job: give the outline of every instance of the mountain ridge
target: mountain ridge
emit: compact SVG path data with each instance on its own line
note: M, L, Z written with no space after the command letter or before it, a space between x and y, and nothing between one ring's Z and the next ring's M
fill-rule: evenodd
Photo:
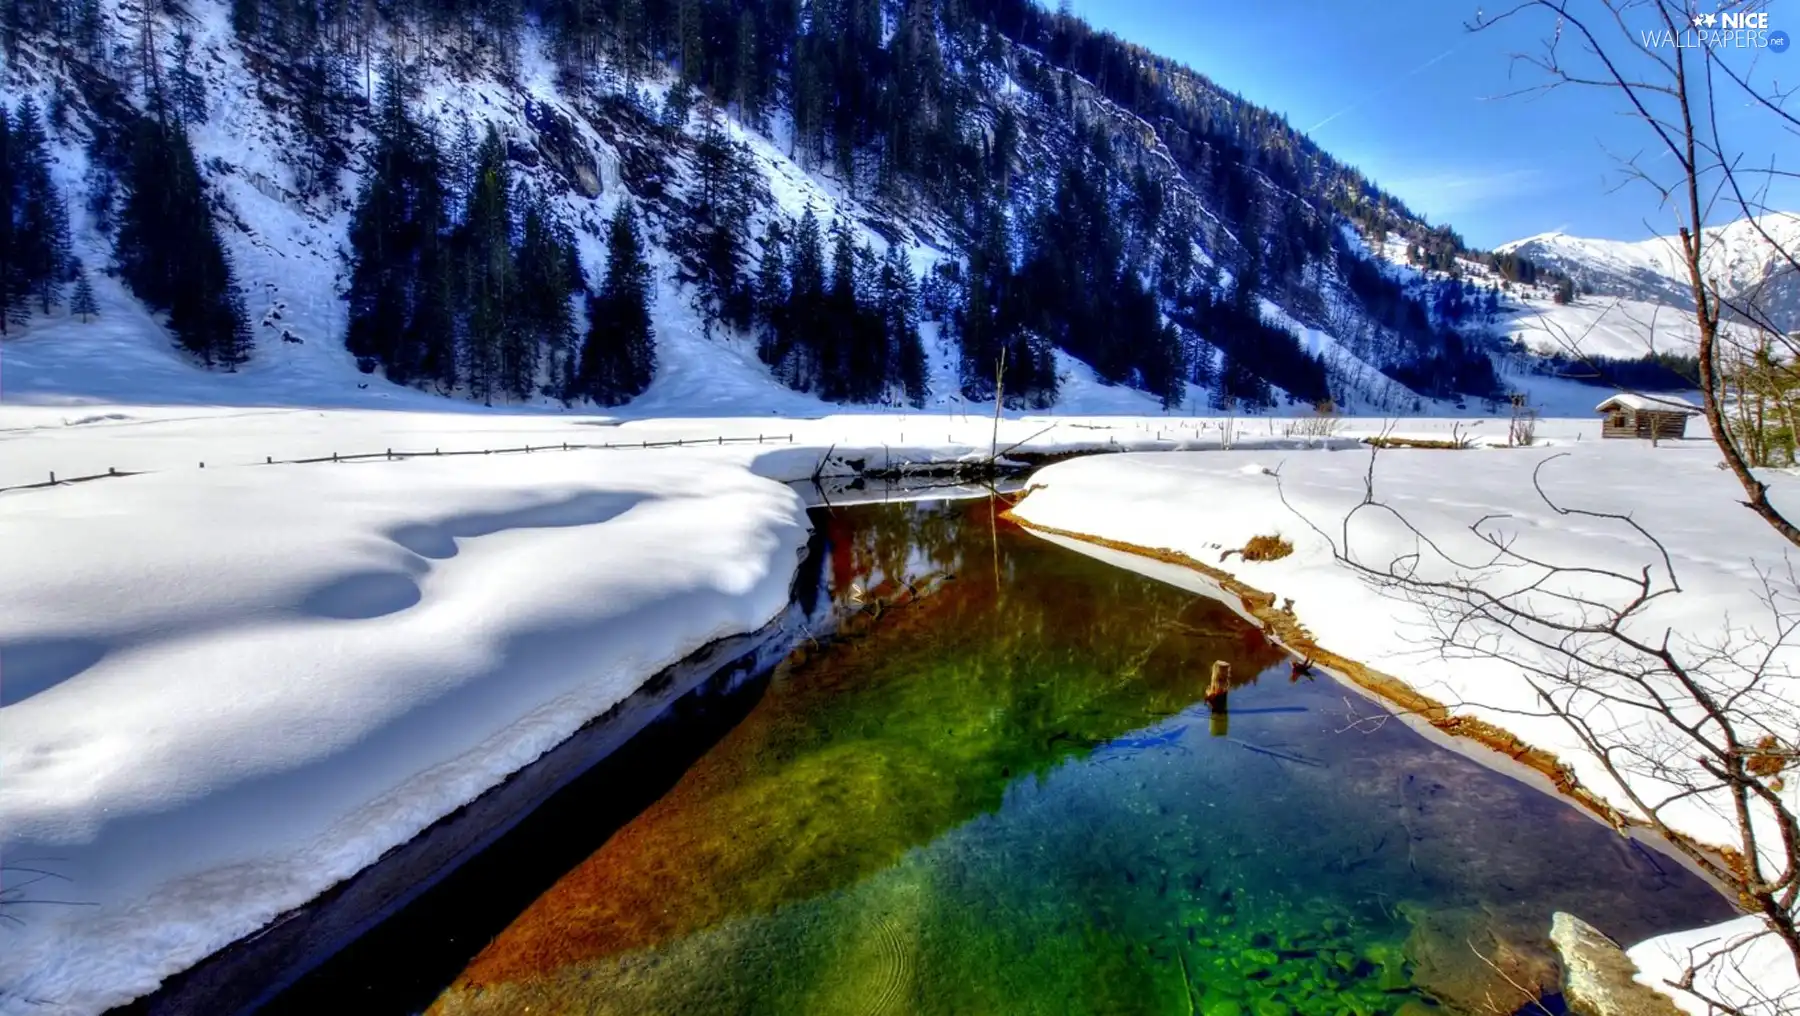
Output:
M1615 241L1581 237L1552 231L1499 245L1495 252L1527 256L1536 263L1564 271L1586 292L1693 310L1692 288L1677 237L1655 236L1640 241ZM1702 234L1702 255L1710 282L1728 302L1749 302L1784 331L1800 328L1800 275L1777 254L1776 246L1789 251L1800 250L1800 212L1771 212L1707 228Z

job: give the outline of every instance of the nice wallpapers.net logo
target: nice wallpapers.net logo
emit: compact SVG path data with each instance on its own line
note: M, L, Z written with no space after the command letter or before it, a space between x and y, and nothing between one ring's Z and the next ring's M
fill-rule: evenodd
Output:
M1640 32L1644 47L1653 49L1690 48L1765 50L1774 53L1786 53L1792 40L1787 30L1771 27L1768 11L1738 11L1694 14L1690 25L1681 30L1649 29Z

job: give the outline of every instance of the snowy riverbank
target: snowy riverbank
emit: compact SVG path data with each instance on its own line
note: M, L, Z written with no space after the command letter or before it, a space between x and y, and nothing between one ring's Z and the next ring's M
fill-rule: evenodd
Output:
M1427 644L1427 617L1417 605L1379 595L1332 558L1330 543L1305 520L1340 539L1342 518L1363 498L1367 453L1235 453L1113 456L1060 463L1037 473L1035 490L1013 513L1027 523L1180 554L1221 568L1253 587L1294 601L1293 612L1321 647L1385 672L1463 713L1490 721L1569 762L1583 783L1625 809L1624 797L1561 721L1538 713L1517 669L1489 659L1445 662ZM1684 592L1659 605L1645 623L1695 638L1715 636L1726 627L1766 624L1757 569L1785 568L1786 544L1746 511L1710 443L1697 440L1662 445L1585 440L1553 450L1567 455L1544 470L1545 489L1570 506L1632 512L1666 545ZM1473 546L1466 527L1487 515L1500 515L1499 528L1518 537L1521 549L1542 559L1634 572L1649 561L1650 545L1592 520L1558 516L1532 491L1531 472L1554 452L1532 448L1459 451L1398 450L1381 453L1375 476L1377 493L1426 533L1461 551ZM1722 802L1695 799L1675 804L1666 812L1675 828L1704 842L1735 843L1733 819ZM1370 522L1353 531L1359 557L1377 565L1413 548L1403 534ZM1249 562L1223 553L1263 534L1278 534L1293 542L1294 553L1278 561ZM1794 976L1785 954L1763 958L1753 970L1765 990L1780 990ZM1669 969L1655 960L1675 942L1642 943L1632 954L1645 968ZM1776 496L1794 496L1793 482L1779 476ZM1695 936L1726 934L1725 927Z
M319 469L300 466L169 474L12 495L0 510L0 541L17 550L0 561L0 650L6 662L0 693L0 842L7 871L7 948L0 952L0 1009L89 1013L127 1000L355 872L538 756L634 690L645 678L714 639L759 627L783 609L806 527L797 495L738 468L642 457L630 469L597 476L564 456Z

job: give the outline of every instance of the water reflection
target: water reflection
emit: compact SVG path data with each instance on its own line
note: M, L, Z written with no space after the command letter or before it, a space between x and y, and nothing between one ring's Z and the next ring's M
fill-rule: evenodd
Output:
M1348 726L1344 688L1300 676L1258 632L1221 606L1039 542L997 521L994 505L985 501L840 509L819 514L824 549L803 577L820 630L833 618L841 637L796 655L751 712L669 791L535 902L471 964L433 1011L629 1013L1204 1012L1211 1016L1392 1012L1441 1000L1470 1011L1492 986L1493 958L1516 979L1548 981L1540 939L1552 909L1571 909L1623 939L1722 916L1724 902L1672 863L1635 849L1568 807L1429 744L1399 724Z

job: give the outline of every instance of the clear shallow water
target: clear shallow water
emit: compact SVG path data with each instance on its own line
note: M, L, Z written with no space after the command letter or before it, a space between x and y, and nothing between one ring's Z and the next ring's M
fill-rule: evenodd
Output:
M841 637L798 653L738 721L665 792L527 906L465 969L433 1009L443 1013L1053 1013L1358 1014L1515 1008L1495 967L1514 980L1555 983L1543 936L1554 909L1572 910L1623 941L1727 916L1727 904L1677 864L1620 838L1568 806L1428 742L1397 722L1354 723L1376 708L1327 679L1294 678L1284 657L1222 606L1043 543L997 520L988 501L856 507L821 513L825 549L802 573L802 606L846 619ZM1211 717L1201 702L1213 660L1228 660L1239 679L1228 718Z

